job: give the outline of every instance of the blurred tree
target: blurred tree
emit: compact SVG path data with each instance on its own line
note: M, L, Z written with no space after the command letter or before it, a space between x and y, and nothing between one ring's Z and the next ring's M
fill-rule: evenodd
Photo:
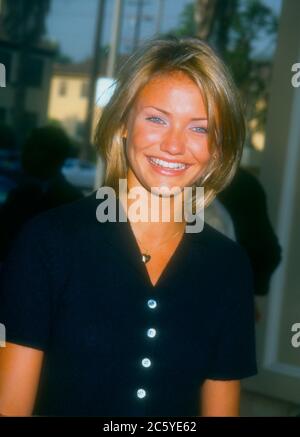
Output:
M61 50L60 46L58 46L57 49L54 59L55 64L56 63L63 64L68 64L73 63L73 59L68 55L64 54Z
M236 83L240 90L245 106L251 134L262 131L265 125L266 111L266 105L268 94L268 86L270 81L271 65L270 52L263 56L258 56L255 52L259 42L263 38L270 42L275 37L277 32L278 20L271 8L265 5L262 0L197 0L187 5L181 14L179 26L168 34L179 36L197 36L211 43L217 50L231 70Z
M193 20L196 27L195 32L196 36L202 39L207 40L211 33L213 23L215 19L217 0L196 0L195 5L191 4L192 8L193 16Z
M178 37L191 36L195 36L197 33L197 24L195 18L195 4L193 3L188 3L184 8L180 16L178 28L170 30L166 35L166 36L170 36L174 35Z
M14 124L19 142L23 138L26 131L26 126L24 114L26 91L26 72L28 56L32 47L40 41L45 32L45 22L46 16L49 10L51 0L25 0L11 0L6 3L5 16L3 22L5 32L11 40L18 43L19 47L19 54L17 74L15 85L15 97L13 113Z
M220 18L215 21L215 29L214 29L216 37L215 43L222 55L226 63L230 66L237 84L238 85L245 102L247 102L246 109L247 119L256 122L250 126L252 131L259 131L264 128L266 115L266 105L268 94L271 72L272 59L270 57L270 47L262 56L257 53L257 42L263 38L270 41L276 36L278 23L277 18L269 7L265 5L259 0L252 0L248 1L234 0L235 5L233 9L224 12L216 15ZM230 26L224 29L223 19L226 12L232 17ZM226 43L222 45L223 37ZM233 2L226 0L229 4Z

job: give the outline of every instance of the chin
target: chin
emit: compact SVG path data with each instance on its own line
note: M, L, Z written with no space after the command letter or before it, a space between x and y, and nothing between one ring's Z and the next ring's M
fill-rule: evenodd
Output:
M160 195L163 197L168 197L169 193L174 194L181 192L184 188L184 185L177 183L170 184L170 182L166 183L167 182L155 181L157 182L153 181L150 183L145 183L144 186L149 192L151 192L155 195Z

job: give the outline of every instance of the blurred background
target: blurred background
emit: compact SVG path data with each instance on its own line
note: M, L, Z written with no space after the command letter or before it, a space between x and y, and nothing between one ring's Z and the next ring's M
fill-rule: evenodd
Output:
M295 324L300 323L300 284L299 261L300 233L298 227L300 220L299 196L300 176L300 89L292 84L292 66L300 60L300 2L296 0L85 0L0 0L0 261L4 261L11 241L25 221L39 212L79 198L99 187L103 179L104 164L97 157L93 143L93 130L113 90L113 82L116 70L144 40L159 35L196 36L208 41L218 52L230 69L241 93L247 120L248 131L240 170L231 186L220 194L207 213L207 221L244 246L248 252L255 274L255 295L259 375L243 382L242 416L300 416L300 341L291 341L296 331Z

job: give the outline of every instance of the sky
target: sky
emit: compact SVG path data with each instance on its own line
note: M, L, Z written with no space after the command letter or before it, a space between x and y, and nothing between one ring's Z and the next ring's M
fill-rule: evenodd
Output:
M59 43L63 53L72 57L75 61L79 61L90 55L93 41L95 26L95 17L97 9L97 0L52 0L51 10L46 23L48 37L53 40ZM162 22L162 31L164 32L175 27L178 23L179 16L185 5L191 2L189 0L164 0L164 12ZM121 50L123 51L130 48L132 42L134 25L134 19L136 7L136 0L126 0L124 10L124 19L121 39L122 43ZM157 11L158 0L144 0L144 11L141 29L141 35L142 39L146 39L152 36L156 27ZM106 0L107 7L105 12L104 33L104 44L109 44L110 31L113 12L114 0Z
M82 61L91 55L92 50L95 26L95 20L98 0L52 0L51 9L48 15L46 25L48 38L57 42L60 46L62 53L69 56L76 62ZM165 32L177 26L179 22L180 15L184 8L192 0L164 0L164 11L162 19L162 26L161 31ZM136 0L125 0L124 17L121 38L121 51L130 51L133 35ZM144 0L144 8L143 19L141 29L141 39L146 39L150 37L155 33L158 8L158 0ZM113 11L114 0L106 0L106 6L103 37L104 37L104 45L109 44L109 41ZM281 5L281 0L263 0L265 4L272 7L275 12L279 13ZM259 49L263 51L265 45L263 41Z

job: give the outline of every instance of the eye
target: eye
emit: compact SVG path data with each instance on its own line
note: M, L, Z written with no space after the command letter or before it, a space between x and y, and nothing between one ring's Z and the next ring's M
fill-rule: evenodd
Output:
M150 121L157 124L165 124L165 121L161 118L157 116L149 116L151 117L147 117L146 120Z
M197 133L206 134L208 133L208 129L204 127L193 127L192 130Z

